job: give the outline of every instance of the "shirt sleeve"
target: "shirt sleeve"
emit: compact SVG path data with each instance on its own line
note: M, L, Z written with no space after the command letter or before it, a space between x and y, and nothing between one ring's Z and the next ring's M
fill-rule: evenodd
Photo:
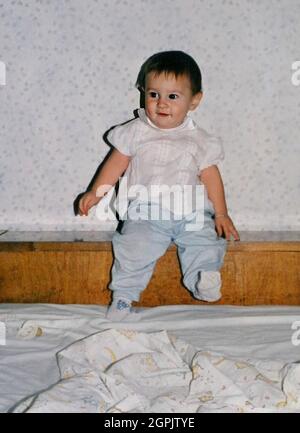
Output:
M127 124L117 126L112 129L108 134L107 138L111 145L124 155L129 156L133 156L135 153L135 135L136 125L134 120L126 123Z
M200 160L198 161L199 171L201 171L206 168L213 165L218 165L224 158L224 153L222 141L220 137L217 137L207 134L204 140L204 145L202 149Z

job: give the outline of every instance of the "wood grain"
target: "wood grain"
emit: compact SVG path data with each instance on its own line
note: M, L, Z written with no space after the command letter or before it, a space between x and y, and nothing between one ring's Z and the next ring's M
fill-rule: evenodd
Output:
M108 239L96 242L58 242L35 241L20 242L6 241L0 241L0 302L79 304L100 304L105 305L109 303L111 294L108 287L113 259L111 243ZM216 304L245 305L300 305L300 241L276 241L273 234L272 240L229 242L222 273L223 286L222 290L223 298ZM183 285L176 248L172 245L165 255L157 263L152 279L137 305L142 306L149 306L180 304L204 304L194 299Z

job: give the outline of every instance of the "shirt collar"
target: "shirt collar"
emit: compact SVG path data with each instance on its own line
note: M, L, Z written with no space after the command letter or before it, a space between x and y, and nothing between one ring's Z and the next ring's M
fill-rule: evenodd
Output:
M165 129L160 128L155 125L151 121L147 116L144 109L140 108L139 110L138 108L138 115L141 121L142 121L153 128L160 131L165 132L174 132L186 129L189 130L195 129L195 124L193 120L188 116L186 116L183 122L183 123L178 126L173 128Z

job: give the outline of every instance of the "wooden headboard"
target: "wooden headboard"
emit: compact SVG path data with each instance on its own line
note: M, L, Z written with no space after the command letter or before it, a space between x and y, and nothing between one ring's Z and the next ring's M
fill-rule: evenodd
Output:
M100 304L105 305L110 302L110 292L107 287L110 280L110 273L113 257L111 243L112 232L86 232L5 232L0 237L0 303L49 303L72 304ZM228 247L222 272L223 286L223 298L216 304L245 305L300 305L300 232L241 232L241 242L228 241ZM205 304L193 299L183 285L175 246L171 245L165 255L158 262L151 280L137 305L146 306L181 304Z

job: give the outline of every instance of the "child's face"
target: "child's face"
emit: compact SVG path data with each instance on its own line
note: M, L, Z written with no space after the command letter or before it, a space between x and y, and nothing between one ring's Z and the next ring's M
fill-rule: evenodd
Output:
M193 110L199 105L202 95L200 92L194 95L192 93L190 81L188 77L184 75L179 76L176 78L174 74L168 74L162 73L158 75L153 71L146 76L145 101L145 110L148 117L152 122L156 126L163 129L173 128L179 126L184 120L188 112Z

